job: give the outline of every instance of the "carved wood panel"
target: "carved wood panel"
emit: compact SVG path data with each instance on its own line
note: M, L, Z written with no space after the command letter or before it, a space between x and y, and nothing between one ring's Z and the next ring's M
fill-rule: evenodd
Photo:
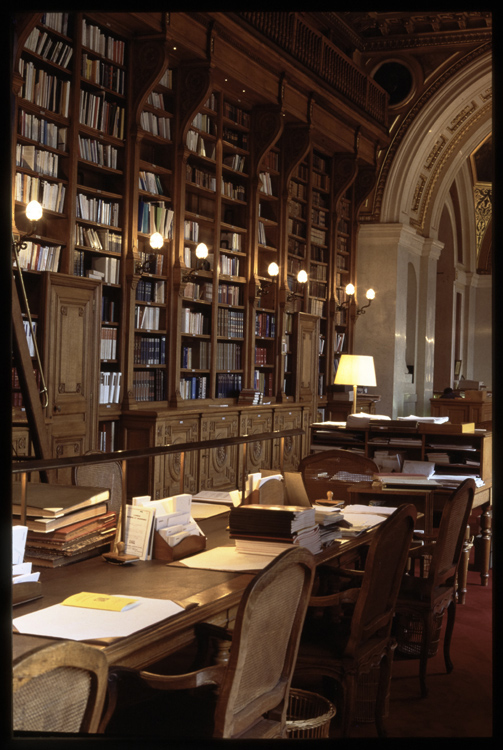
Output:
M220 490L238 487L238 455L239 447L234 445L200 451L200 488ZM226 437L237 437L239 433L239 414L227 414L224 416L212 415L202 418L201 427L201 440L222 439Z

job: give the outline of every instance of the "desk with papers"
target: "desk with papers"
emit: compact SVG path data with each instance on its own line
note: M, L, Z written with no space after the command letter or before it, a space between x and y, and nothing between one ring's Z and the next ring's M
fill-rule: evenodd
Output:
M167 565L161 560L140 561L127 566L117 566L105 563L101 558L92 558L61 569L45 569L42 574L44 598L17 606L14 610L14 619L58 605L68 597L83 591L112 595L143 597L177 604L170 616L160 613L161 618L128 635L93 639L91 643L104 650L110 665L119 665L137 668L144 668L180 650L194 641L194 626L202 621L227 626L232 623L243 592L256 571L206 569L193 566L198 556ZM368 545L374 535L371 530L351 539L336 541L316 556L317 565L329 561L342 564L351 563L361 546ZM226 531L228 513L208 520L213 528L208 537L208 551L228 547L230 551L234 548ZM15 655L28 651L43 638L48 638L47 631L36 637L29 628L24 634L14 632L13 641ZM115 613L120 617L136 611Z

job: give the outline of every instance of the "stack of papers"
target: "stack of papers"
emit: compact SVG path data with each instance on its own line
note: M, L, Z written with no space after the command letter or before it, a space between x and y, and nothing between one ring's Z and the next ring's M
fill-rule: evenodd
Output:
M356 505L345 506L342 512L345 521L350 524L349 528L341 527L342 537L352 537L357 536L375 526L383 522L387 516L391 515L397 509L393 507Z
M273 505L251 504L231 509L229 516L229 528L231 538L236 539L236 549L249 551L253 549L257 552L261 551L265 554L271 554L271 543L282 544L282 550L293 544L307 547L314 555L321 551L321 545L318 526L315 519L315 507Z

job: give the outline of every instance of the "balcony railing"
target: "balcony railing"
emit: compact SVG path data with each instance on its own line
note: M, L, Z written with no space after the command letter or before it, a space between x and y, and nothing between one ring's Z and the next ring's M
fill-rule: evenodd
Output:
M387 111L387 93L362 71L329 40L296 12L241 12L236 14L268 39L290 55L328 84L336 91L361 109L379 124L386 125Z

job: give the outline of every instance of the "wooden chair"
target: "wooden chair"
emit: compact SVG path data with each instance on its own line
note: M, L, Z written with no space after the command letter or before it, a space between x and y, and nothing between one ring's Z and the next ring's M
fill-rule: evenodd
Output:
M445 503L436 537L425 541L424 546L411 550L412 565L410 571L404 576L397 600L395 630L399 653L420 659L420 682L422 697L427 696L426 675L428 658L436 653L444 611L447 610L447 621L444 639L444 658L447 674L454 668L450 658L450 645L455 621L456 605L457 573L462 554L466 528L470 514L475 490L474 479L467 479L453 492Z
M296 546L281 554L252 580L245 591L240 603L232 633L222 628L211 627L212 634L231 639L229 662L210 665L187 674L165 675L145 671L135 672L151 688L170 691L190 690L208 685L217 687L216 703L212 717L209 737L242 739L281 738L285 733L289 691L302 628L314 577L314 558L308 550ZM122 676L127 680L131 670L118 669L111 672L112 680ZM201 723L203 718L196 708L192 708L193 724ZM173 730L172 718L166 722L164 730L168 737ZM165 702L166 712L170 707L172 699L170 694ZM192 739L190 725L183 737ZM200 734L201 726L192 728ZM164 710L156 703L158 712Z
M97 733L107 687L108 665L106 657L98 648L75 641L60 641L36 649L13 660L13 730L43 733Z
M372 475L379 470L377 464L371 459L344 449L334 449L323 451L302 458L299 468L301 472L308 497L311 503L327 497L327 492L333 492L333 500L347 500L347 487L359 481L372 481Z
M364 571L339 570L340 579L348 578L352 583L350 588L322 596L312 596L309 603L321 617L310 617L309 611L301 641L295 672L295 683L307 674L331 678L342 686L342 735L347 738L355 718L358 683L378 670L378 684L374 710L374 717L379 736L386 736L383 721L391 674L391 667L395 643L391 631L397 595L405 568L416 517L416 507L410 503L401 506L386 519L375 533L369 548ZM330 574L333 578L338 572L332 568Z
M109 510L114 511L119 516L122 504L122 469L120 461L114 461L98 464L81 465L73 468L73 481L75 485L98 487L109 490L110 496L108 503ZM93 455L103 453L100 451L90 451L85 455Z

